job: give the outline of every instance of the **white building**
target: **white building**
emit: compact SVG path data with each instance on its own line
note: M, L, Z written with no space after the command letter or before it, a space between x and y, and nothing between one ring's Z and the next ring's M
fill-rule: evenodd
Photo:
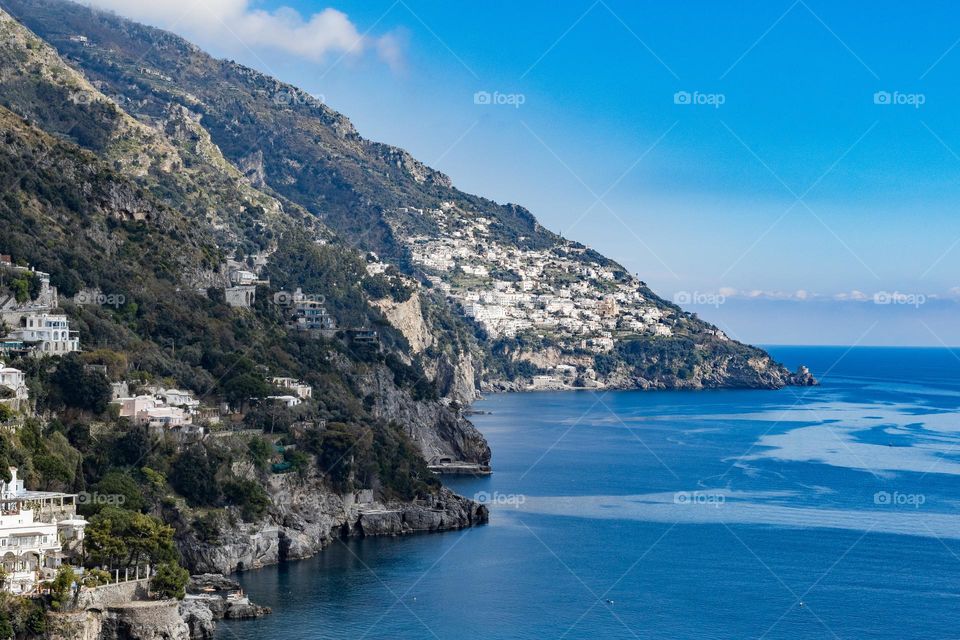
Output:
M264 400L274 401L283 405L288 408L292 408L300 405L302 401L299 397L291 395L276 395L274 396L267 396Z
M13 393L13 400L27 400L29 396L27 387L25 374L21 371L12 367L8 367L0 360L0 386L10 389Z
M657 324L653 326L653 332L655 336L662 336L667 337L671 336L673 332L670 327L662 324Z
M182 426L192 424L192 418L188 412L178 407L159 406L145 409L137 413L134 420L139 424L144 424L148 426L169 428Z
M190 410L175 406L169 406L158 395L143 395L139 396L115 399L110 403L119 406L119 417L129 418L138 424L168 428L191 424L193 419ZM197 403L194 409L199 408L199 402L193 401ZM192 400L192 395L186 397ZM175 399L178 396L168 396ZM189 392L179 392L185 394Z
M250 271L242 269L238 269L230 272L229 276L232 284L242 286L255 285L258 281L258 276L254 273Z
M296 396L302 399L307 399L312 398L312 387L296 379L287 377L274 377L270 379L275 386L294 392Z
M6 339L21 341L27 346L34 346L34 355L63 355L80 350L78 332L70 331L68 317L63 314L39 313L28 313L22 315L19 328L9 333Z
M143 395L133 397L116 398L111 403L119 406L119 417L134 418L140 413L148 409L152 409L158 406L157 400L153 396Z
M6 573L6 580L2 586L4 590L18 594L34 592L39 581L52 578L61 563L63 547L60 539L69 544L82 542L86 521L76 516L76 494L25 490L23 479L17 478L17 468L9 468L13 479L8 483L0 482L0 563Z
M175 389L159 389L154 391L154 396L161 399L167 406L183 408L192 414L199 409L200 401L196 399L190 391Z

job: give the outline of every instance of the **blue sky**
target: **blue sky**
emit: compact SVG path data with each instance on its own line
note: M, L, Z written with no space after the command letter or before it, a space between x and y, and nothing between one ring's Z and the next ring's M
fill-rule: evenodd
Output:
M597 1L452 3L429 0L268 1L211 0L206 11L181 11L173 1L168 12L134 0L94 1L179 32L216 54L232 58L300 85L350 117L364 136L401 146L450 176L461 189L529 207L548 228L584 242L617 259L665 296L708 302L690 307L741 339L763 343L960 344L958 272L960 265L960 121L954 116L960 97L960 8L953 3L784 1L700 2ZM495 94L505 104L475 104L475 92ZM360 35L364 45L350 49L336 43ZM315 13L330 18L298 31Z

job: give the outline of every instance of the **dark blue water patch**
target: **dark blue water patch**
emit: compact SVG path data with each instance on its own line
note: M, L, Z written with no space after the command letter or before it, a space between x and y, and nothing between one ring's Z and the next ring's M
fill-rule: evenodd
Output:
M929 575L929 567L954 565L957 545L945 547L935 540L873 534L726 525L691 526L608 521L602 528L564 518L530 517L508 528L493 526L471 532L404 540L377 540L346 543L313 560L243 575L242 582L251 597L278 607L276 614L264 620L222 623L220 638L425 638L530 638L557 637L592 638L810 638L851 637L892 638L950 637L960 596L954 569ZM904 616L917 616L907 628L903 626Z
M852 436L856 441L892 447L911 447L915 442L917 436L922 429L923 424L915 423L903 425L883 424L857 431ZM891 431L896 428L896 432Z

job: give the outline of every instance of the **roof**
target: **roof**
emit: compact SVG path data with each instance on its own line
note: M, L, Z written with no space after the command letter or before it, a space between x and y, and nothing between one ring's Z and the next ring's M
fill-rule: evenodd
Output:
M48 499L53 498L65 498L67 497L76 498L78 494L57 492L39 491L24 490L11 495L10 498L0 497L0 502L2 502Z

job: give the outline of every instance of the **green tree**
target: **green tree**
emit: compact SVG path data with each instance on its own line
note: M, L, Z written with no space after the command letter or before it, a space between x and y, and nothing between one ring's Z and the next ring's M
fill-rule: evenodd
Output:
M55 404L90 411L97 414L103 413L109 404L111 397L111 390L110 383L102 373L86 369L82 360L77 354L69 354L61 359L51 379L53 387L53 397Z
M139 484L126 472L119 470L110 470L94 487L94 491L101 505L94 505L94 511L99 511L103 504L114 504L128 510L139 511L143 509L145 505L144 497Z
M51 607L55 610L62 610L68 602L71 596L71 589L76 581L76 575L72 567L68 565L62 565L58 570L55 579L52 581L50 589Z
M151 516L126 510L113 506L108 506L92 517L86 532L85 543L90 566L104 565L112 569L130 567L142 563L152 563L171 562L177 557L173 540L174 529Z
M24 620L24 628L30 635L39 636L46 632L46 617L42 608L35 605L29 608L29 612Z
M266 492L258 482L247 479L234 479L224 484L224 496L230 504L240 506L243 519L249 521L253 521L261 517L266 511L270 504L270 499Z
M262 376L251 372L247 372L233 377L223 385L223 393L228 402L235 407L246 407L251 398L259 398L271 395L274 391L273 387L264 380Z
M194 506L213 505L219 502L220 496L220 490L216 477L219 465L219 461L202 445L195 445L182 453L174 462L170 479L171 485Z
M248 454L251 460L258 469L265 470L273 453L273 447L263 438L254 436L248 443Z
M359 438L348 425L341 423L331 423L318 441L312 441L310 445L317 456L318 465L334 488L341 491L346 491L352 488L352 480L356 470L355 461L358 453L357 448Z
M166 562L157 566L150 584L153 593L161 598L182 600L185 596L185 588L190 576L188 571L174 562Z

